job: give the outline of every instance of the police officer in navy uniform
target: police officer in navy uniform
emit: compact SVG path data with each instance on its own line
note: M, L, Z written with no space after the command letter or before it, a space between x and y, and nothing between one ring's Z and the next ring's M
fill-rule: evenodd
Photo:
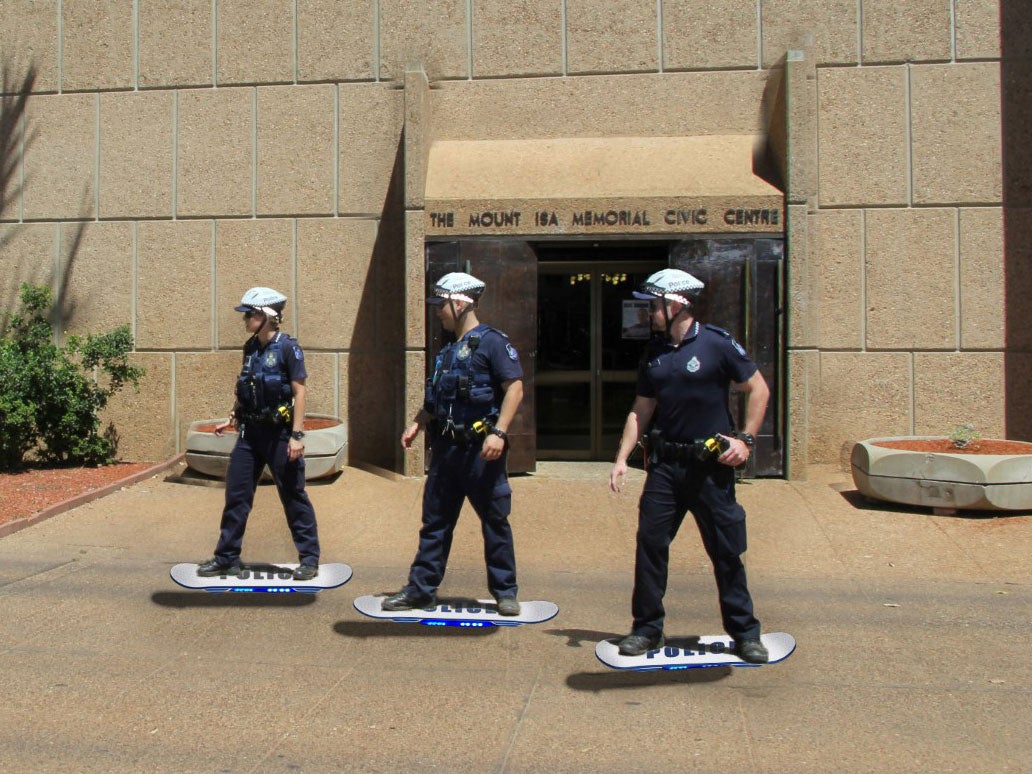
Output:
M611 490L620 491L628 456L646 433L647 475L640 501L632 611L633 631L619 643L620 654L635 656L662 647L665 611L662 602L667 583L670 545L688 510L692 513L714 569L724 629L735 641L735 654L749 663L766 663L769 654L760 640L760 622L755 618L741 555L746 549L745 510L736 502L734 468L748 461L770 397L767 384L746 351L723 329L695 321L692 302L704 284L687 272L667 268L650 276L635 297L650 300L652 328L659 331L646 348L638 378L635 401L628 416L610 478ZM729 385L747 395L743 429L736 433L729 407Z
M423 407L401 437L402 446L409 450L422 429L428 430L430 445L430 466L423 496L423 514L417 554L411 566L407 586L384 600L381 608L390 612L435 606L437 588L443 580L454 530L463 502L467 497L481 520L488 585L501 615L519 615L513 534L508 519L511 509L511 491L506 472L507 433L523 395L522 370L517 352L504 334L478 321L476 306L486 284L466 273L448 273L437 282L427 303L436 306L436 313L445 330L454 333L455 341L444 346L436 359L433 375L427 382Z
M299 567L292 573L295 580L310 580L317 576L320 552L315 513L305 489L304 442L303 422L306 402L306 372L303 352L295 340L279 329L287 297L272 289L256 286L245 293L235 310L243 313L245 327L250 336L244 347L242 369L236 384L236 401L228 420L214 428L217 436L235 424L239 429L238 440L231 454L226 482L225 504L214 558L198 567L199 576L236 575L241 571L240 554L247 521L262 470L266 464L272 473L299 556Z

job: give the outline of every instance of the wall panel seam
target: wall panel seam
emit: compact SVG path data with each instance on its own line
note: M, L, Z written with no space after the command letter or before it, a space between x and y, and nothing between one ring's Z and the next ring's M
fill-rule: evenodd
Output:
M664 59L665 54L664 47L664 27L663 0L656 0L656 11L657 21L656 25L657 31L657 50L658 72L662 73L666 71Z
M56 54L57 64L57 93L60 94L63 90L63 45L64 41L63 30L63 0L58 0L56 5L57 21L57 50Z
M757 56L757 65L756 69L763 70L764 55L763 36L763 0L757 0L756 5L756 22L757 38L756 42Z
M467 76L466 80L472 80L474 77L474 47L473 38L474 34L473 25L473 0L466 0L466 29L467 55Z
M954 277L955 289L954 298L955 320L955 346L959 352L962 347L962 323L963 305L962 301L963 291L963 286L961 274L961 241L960 208L955 208L953 221L954 233Z
M139 0L133 0L132 9L132 91L139 91Z
M906 191L906 199L908 208L914 206L913 148L913 124L911 64L907 63L904 67L905 131L906 136L905 141Z
M218 77L218 0L211 0L212 6L212 37L211 41L212 67L211 79L213 88L217 88L219 84Z
M102 117L101 110L101 94L95 94L95 126L94 171L95 186L94 197L94 220L99 220L101 213L100 201L101 191L101 121Z

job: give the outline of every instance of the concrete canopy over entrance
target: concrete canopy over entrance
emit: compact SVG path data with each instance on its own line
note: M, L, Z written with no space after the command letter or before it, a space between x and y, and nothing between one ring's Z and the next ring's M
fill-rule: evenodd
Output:
M427 235L544 234L782 232L784 194L755 172L752 159L764 140L761 135L711 135L683 137L626 137L432 142L429 150L425 195L425 231Z
M404 180L406 259L406 417L415 415L421 397L435 324L425 313L426 284L432 276L451 270L469 270L506 294L489 294L490 299L518 298L520 309L510 314L484 300L484 318L518 338L520 317L536 305L534 244L554 241L616 244L658 240L671 245L686 240L709 244L714 238L785 239L789 199L781 182L788 180L783 127L756 107L769 97L775 106L779 79L771 82L734 77L735 98L728 101L725 82L709 107L700 102L695 75L673 78L693 87L678 99L666 88L644 99L641 90L593 93L586 103L577 89L597 83L593 80L535 79L526 94L497 96L497 81L469 84L443 83L432 89L422 69L406 70L404 89ZM416 476L425 471L421 448L398 454L398 468ZM607 120L613 98L625 100L624 121ZM533 356L537 339L531 329L517 347ZM516 419L534 428L533 406L525 406ZM542 108L563 103L561 112Z

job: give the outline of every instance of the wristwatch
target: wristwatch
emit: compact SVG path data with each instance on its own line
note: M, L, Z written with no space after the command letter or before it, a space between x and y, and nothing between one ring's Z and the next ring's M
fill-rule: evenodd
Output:
M305 437L305 433L302 431L293 431L291 434L292 439L300 441Z
M736 438L744 442L750 449L754 448L755 444L755 437L751 434L743 432L737 432L735 435Z
M490 430L491 434L492 434L500 438L504 441L508 441L508 436L506 432L496 427L492 427Z

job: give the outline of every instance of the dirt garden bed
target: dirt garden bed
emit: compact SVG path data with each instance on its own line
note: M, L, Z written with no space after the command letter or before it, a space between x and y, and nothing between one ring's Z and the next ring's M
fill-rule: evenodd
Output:
M881 440L873 442L875 446L899 450L932 453L961 454L999 455L1025 455L1032 454L1032 443L1002 440L981 440L973 441L965 447L959 448L947 437L937 439L915 439Z
M109 485L154 466L153 462L119 463L98 467L29 467L22 471L14 473L0 473L0 524L30 516L58 503Z
M340 424L340 420L306 416L303 422L303 430L306 432L334 427ZM213 433L218 423L211 422L210 423L200 424L192 428L195 432ZM236 428L230 428L225 431L227 433L237 433Z

